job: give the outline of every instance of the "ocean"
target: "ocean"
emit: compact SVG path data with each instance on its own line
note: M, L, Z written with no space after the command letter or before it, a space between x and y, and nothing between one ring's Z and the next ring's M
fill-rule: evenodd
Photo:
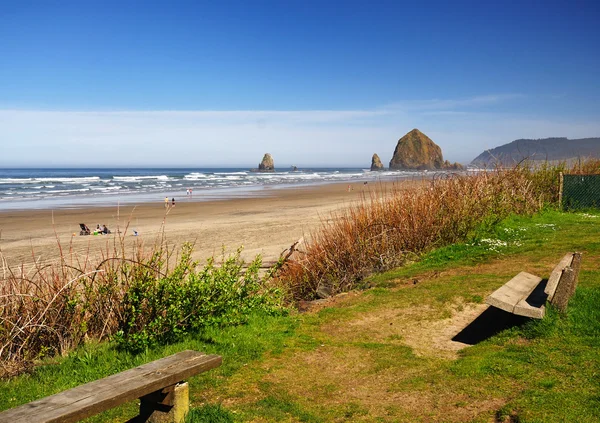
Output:
M400 171L371 172L367 169L353 168L320 168L292 170L281 170L270 173L254 172L241 168L65 168L50 168L46 169L0 169L0 210L70 208L164 201L165 197L180 199L185 198L197 201L268 195L269 189L337 182L367 182L424 176L422 172ZM191 188L192 196L187 194Z

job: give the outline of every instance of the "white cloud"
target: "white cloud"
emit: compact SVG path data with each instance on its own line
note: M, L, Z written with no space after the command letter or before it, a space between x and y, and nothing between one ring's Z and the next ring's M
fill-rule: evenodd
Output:
M419 100L396 102L385 106L384 109L392 110L417 111L435 111L441 113L462 113L454 111L457 109L470 109L478 107L492 106L516 100L526 99L526 95L513 93L514 94L501 94L477 96L455 99L435 99Z
M523 96L508 94L453 100L433 100L403 103L367 110L251 111L77 111L0 110L0 166L183 166L206 167L225 166L255 167L266 152L272 153L278 166L350 166L369 167L372 153L378 153L384 163L390 160L397 140L416 126L439 144L448 160L467 163L484 150L521 138L540 138L554 136L580 137L600 135L599 120L575 122L550 118L544 119L476 111L478 106L519 100Z

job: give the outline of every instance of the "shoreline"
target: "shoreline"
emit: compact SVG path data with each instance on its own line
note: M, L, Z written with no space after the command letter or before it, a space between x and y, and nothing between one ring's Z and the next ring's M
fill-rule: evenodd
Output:
M30 171L25 175L0 169L0 212L22 210L79 209L162 202L166 196L177 201L210 201L236 198L269 196L275 190L300 188L334 184L373 183L420 179L434 176L437 172L389 171L375 172L364 169L340 168L307 169L295 172L269 172L255 173L239 169L149 169L133 170L129 173L112 169L68 169L55 172L48 170ZM187 195L187 189L193 189L193 197Z
M195 243L193 258L202 262L213 255L219 256L223 247L229 252L233 252L240 246L244 247L242 256L247 262L260 253L266 262L276 260L283 251L299 239L308 236L324 222L331 218L331 212L341 209L372 195L380 195L391 190L402 189L420 184L422 180L399 179L395 181L370 183L359 182L349 183L333 183L285 188L281 187L265 189L268 195L203 201L176 201L176 206L165 209L164 198L158 202L122 205L118 207L94 207L71 209L46 209L6 210L0 212L0 254L7 265L12 266L39 261L45 262L55 260L60 256L59 244L72 257L96 256L111 248L120 230L128 252L135 242L141 242L147 245L161 237L163 228L168 245L177 249L185 242ZM79 223L84 223L92 230L99 224L108 226L113 233L109 235L79 236ZM133 230L139 233L134 237Z

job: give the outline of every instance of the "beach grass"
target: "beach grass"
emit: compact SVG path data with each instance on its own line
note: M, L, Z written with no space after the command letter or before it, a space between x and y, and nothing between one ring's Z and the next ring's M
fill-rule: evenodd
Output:
M436 248L461 242L483 228L492 228L501 220L511 215L531 215L550 205L556 205L559 195L559 173L565 168L544 166L533 169L527 166L520 166L510 169L498 169L473 175L446 175L434 178L418 187L408 190L378 193L335 214L331 220L324 221L322 227L311 235L300 253L296 253L280 274L279 279L284 286L288 287L295 301L323 297L322 292L331 293L344 292L359 286L366 276L402 266L407 263L418 259L420 255Z
M153 347L139 354L120 351L111 343L89 344L62 358L53 359L31 373L0 383L0 408L11 407L187 348L223 355L223 366L190 380L193 411L189 421L290 421L323 422L335 421L468 422L595 422L600 418L600 344L600 273L599 212L564 213L550 210L531 216L511 216L496 226L479 229L466 242L435 249L413 264L365 279L372 288L332 298L323 309L317 303L311 312L286 316L253 315L246 325L221 329L211 328L169 346ZM459 351L449 341L460 328L452 326L458 321L477 318L484 297L523 269L546 278L553 266L568 250L584 253L579 286L564 315L551 308L544 320L521 320ZM89 421L120 421L136 413L135 403L99 415ZM503 242L481 242L485 239Z
M121 349L140 352L156 344L175 343L186 334L210 326L221 327L244 323L252 312L259 309L272 314L286 313L279 290L269 287L260 273L261 261L260 256L246 266L240 256L241 248L230 254L223 252L218 266L212 257L203 266L190 258L194 246L186 243L177 252L167 245L163 231L150 246L139 242L126 249L123 235L112 238L98 256L73 254L70 245L63 247L57 239L60 255L55 263L41 263L35 260L28 266L23 265L18 268L4 267L4 277L0 286L0 374L6 377L30 370L35 360L63 355L89 341L114 340Z

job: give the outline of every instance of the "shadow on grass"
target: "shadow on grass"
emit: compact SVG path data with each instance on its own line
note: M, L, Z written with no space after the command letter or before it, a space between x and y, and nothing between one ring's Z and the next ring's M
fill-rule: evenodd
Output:
M463 343L469 345L474 345L487 339L495 335L504 330L514 327L521 326L532 319L526 317L515 315L492 306L490 306L472 322L451 339L454 341Z

